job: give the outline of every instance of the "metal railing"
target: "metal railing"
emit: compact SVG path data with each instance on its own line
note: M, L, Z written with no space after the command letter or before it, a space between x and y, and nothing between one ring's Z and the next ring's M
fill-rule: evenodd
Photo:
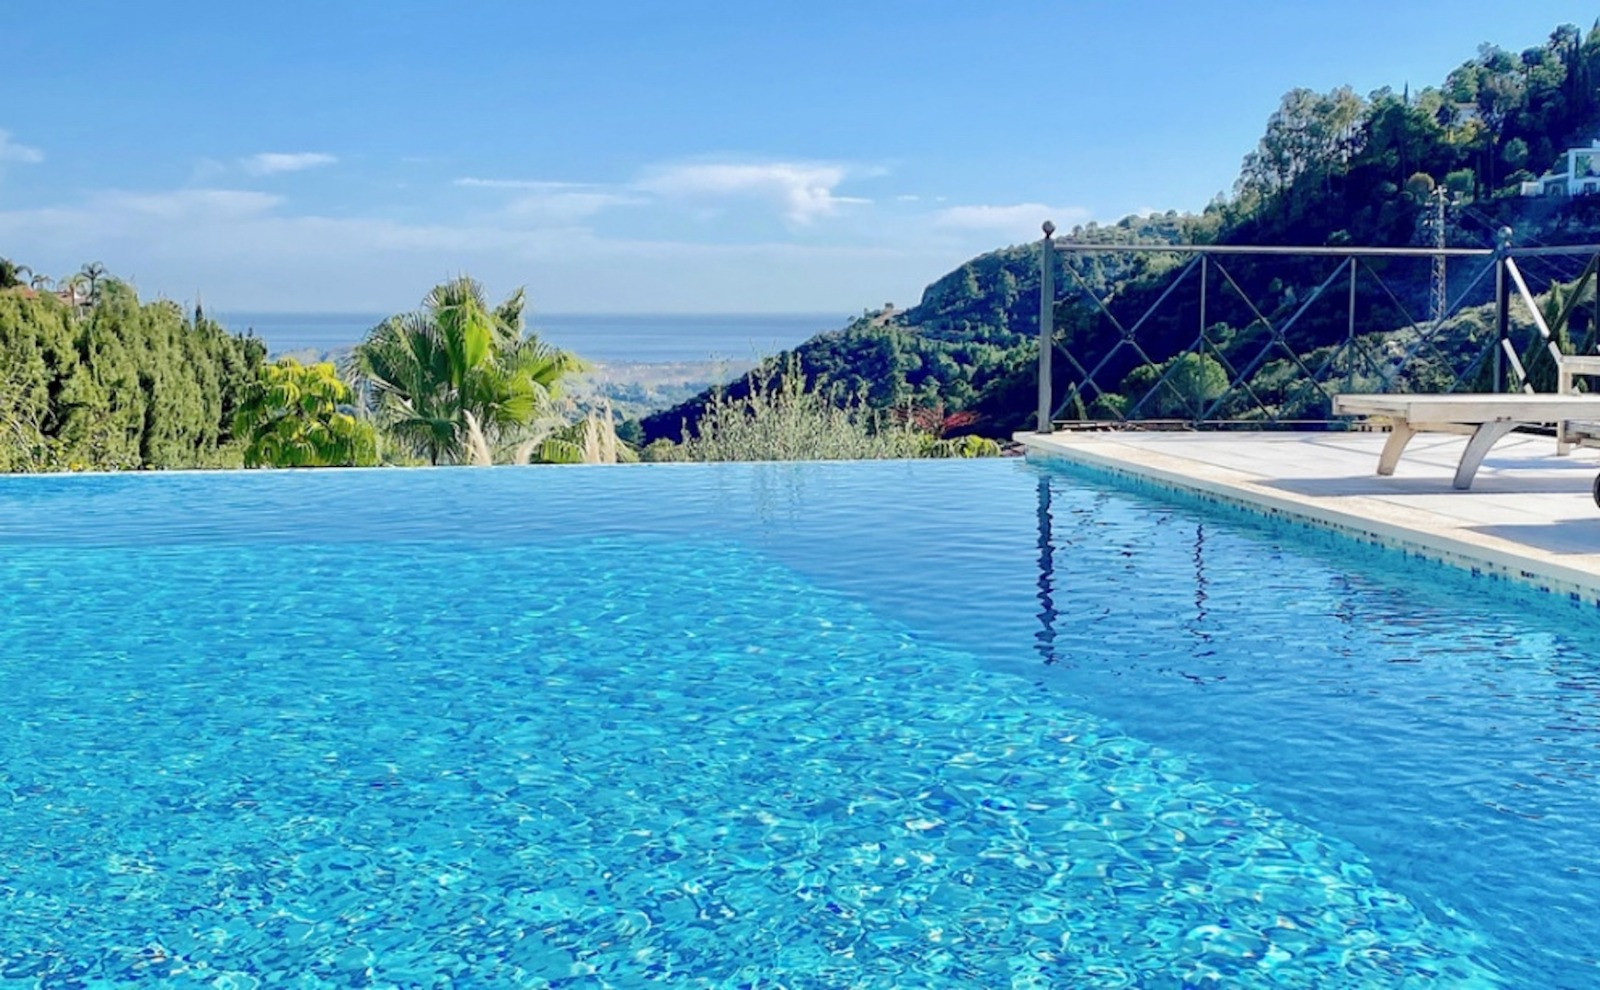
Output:
M1433 392L1553 389L1558 343L1586 286L1600 273L1600 245L1514 248L1504 230L1493 248L1153 244L1142 245L1057 242L1048 222L1040 250L1039 397L1037 427L1182 427L1331 428L1347 422L1331 413L1333 396L1340 392ZM1076 262L1094 254L1168 256L1181 260L1174 275L1163 271L1145 279L1130 305L1095 288ZM1584 257L1588 260L1563 309L1545 314L1518 258ZM1303 299L1278 286L1264 303L1259 269L1240 274L1241 259L1269 255L1281 263L1311 268L1302 282L1316 285ZM1456 263L1446 305L1420 320L1413 314L1443 287L1416 273L1418 263L1431 269L1440 257ZM1057 318L1057 272L1089 306L1076 311L1076 325L1062 333ZM1594 305L1582 350L1592 349L1600 315L1600 299ZM1520 321L1511 319L1515 299L1528 311ZM1493 303L1491 319L1467 311ZM1341 296L1344 314L1336 320L1332 302Z

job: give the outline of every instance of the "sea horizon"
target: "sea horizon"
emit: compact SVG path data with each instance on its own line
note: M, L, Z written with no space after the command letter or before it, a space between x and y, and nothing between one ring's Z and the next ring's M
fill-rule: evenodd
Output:
M549 343L575 352L592 361L619 363L666 363L758 359L799 344L817 334L844 328L852 317L841 313L814 312L810 313L540 313L527 320L530 328ZM289 312L242 310L213 313L212 317L235 333L254 332L274 355L306 350L333 351L353 346L390 313L354 311Z

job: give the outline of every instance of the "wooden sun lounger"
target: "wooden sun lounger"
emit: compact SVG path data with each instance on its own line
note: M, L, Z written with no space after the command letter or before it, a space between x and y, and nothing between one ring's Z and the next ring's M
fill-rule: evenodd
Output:
M1392 421L1392 432L1380 456L1377 474L1391 476L1406 445L1418 432L1444 432L1470 435L1452 484L1458 490L1468 489L1489 448L1504 436L1522 425L1557 424L1557 454L1565 454L1571 444L1600 435L1600 429L1588 425L1600 422L1600 394L1536 394L1532 393L1427 395L1373 394L1338 395L1334 398L1333 410L1336 415L1381 417ZM1563 368L1563 386L1570 389L1569 369ZM1587 421L1583 427L1568 426L1573 421ZM1570 373L1590 373L1573 367Z

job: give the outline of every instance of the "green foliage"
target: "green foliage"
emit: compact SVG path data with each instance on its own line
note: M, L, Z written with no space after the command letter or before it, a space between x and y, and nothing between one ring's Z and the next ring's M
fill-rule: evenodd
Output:
M874 459L922 457L970 457L999 455L999 445L979 437L944 439L896 422L860 402L841 402L821 388L809 387L805 377L792 362L785 372L770 371L767 377L757 379L748 393L738 397L716 392L697 421L696 429L682 444L660 439L643 448L645 461L721 461Z
M1087 412L1081 418L1100 420L1118 421L1126 418L1128 414L1129 401L1124 395L1114 392L1106 392L1097 396L1089 406Z
M246 467L372 466L378 462L376 434L371 424L356 418L350 410L351 392L331 363L319 363L306 367L290 357L260 367L257 379L246 389L234 419L234 432L245 444L243 456Z
M855 403L838 404L824 391L808 387L804 374L790 373L755 382L748 396L715 395L699 420L696 433L681 444L687 460L700 461L875 459L913 456L917 449L911 432L885 425L880 418Z
M197 312L191 318L169 301L141 304L132 288L100 271L93 302L68 299L18 286L0 291L0 471L103 470L238 465L241 455L230 430L238 400L265 354L260 341L232 336Z
M691 460L683 445L662 438L651 442L643 447L640 453L641 460L647 462L685 462Z
M1571 333L1574 309L1578 303L1593 300L1593 288L1591 280L1586 278L1576 285L1555 284L1540 300L1540 316L1551 335L1548 341L1538 332L1529 333L1527 348L1521 358L1529 383L1536 392L1556 392L1559 384L1559 368L1549 345L1554 344L1556 351L1562 354L1575 354Z
M18 264L9 258L0 257L0 289L8 289L23 286L32 274L31 270L27 266Z
M512 457L514 463L532 462L551 464L612 464L637 462L640 456L620 437L611 411L608 406L600 410L590 411L572 423L553 423L545 433L529 438L519 445Z
M1128 414L1146 418L1160 418L1199 419L1228 389L1228 374L1220 363L1208 355L1187 352L1158 365L1144 364L1134 369L1123 381L1122 391L1132 398L1133 405Z
M1474 191L1477 179L1476 173L1469 167L1452 171L1446 175L1443 185L1452 194L1458 198L1463 198L1471 195Z
M523 328L524 294L519 290L491 310L479 284L464 276L433 288L418 311L393 317L376 327L352 353L351 368L356 381L371 392L380 424L400 445L432 463L491 464L499 454L517 448L552 415L562 376L582 369L583 363L569 352L554 349Z
M923 456L937 458L972 458L1000 456L1002 452L1000 445L991 439L969 434L961 437L942 439L930 439L923 451Z
M1413 173L1406 181L1404 187L1407 194L1416 202L1420 203L1426 201L1434 192L1437 185L1433 177L1423 172Z
M1257 150L1246 157L1239 182L1242 195L1261 200L1280 199L1290 212L1303 208L1301 200L1327 190L1335 169L1350 162L1358 149L1358 125L1366 111L1366 103L1347 86L1323 95L1300 87L1284 96L1277 111L1271 116Z
M1522 169L1527 163L1531 153L1527 141L1521 137L1513 137L1504 144L1501 153L1502 160L1513 169Z

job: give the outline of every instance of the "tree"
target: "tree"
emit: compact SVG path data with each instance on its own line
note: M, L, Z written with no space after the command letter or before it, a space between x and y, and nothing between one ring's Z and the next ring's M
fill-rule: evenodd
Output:
M0 257L0 289L16 288L24 285L24 279L33 272L28 267L17 263L8 258Z
M1425 90L1413 100L1409 91L1402 96L1385 87L1373 95L1366 123L1360 163L1378 168L1381 179L1399 184L1404 177L1429 167L1432 154L1442 138L1442 131L1430 107L1435 107L1440 98L1436 90Z
M464 276L435 287L418 311L393 317L376 327L351 355L351 369L358 384L370 390L381 423L393 436L433 463L492 464L496 453L523 441L550 412L563 375L582 369L583 363L571 353L551 347L523 328L524 295L520 289L491 311L480 284Z
M178 467L237 466L240 454L230 431L238 397L264 355L260 342L232 336L211 320L190 321L176 305L166 302L141 304L131 287L107 277L95 307L72 306L50 293L0 292L0 470L96 469L103 470Z
M1187 351L1159 365L1144 364L1136 368L1125 378L1122 389L1133 401L1128 413L1163 418L1198 419L1212 403L1228 391L1229 383L1227 372L1220 363L1208 355Z
M1347 86L1323 95L1300 87L1284 96L1277 111L1269 118L1267 129L1256 150L1245 158L1240 184L1264 195L1272 195L1289 189L1305 176L1320 181L1325 192L1331 175L1342 170L1359 147L1360 126L1365 110L1365 102Z
M1514 170L1523 169L1529 159L1530 151L1529 146L1525 140L1519 137L1514 137L1507 141L1501 151L1502 160Z
M65 291L74 306L88 306L91 300L88 277L81 272L77 272L58 283L61 289Z
M351 390L338 376L333 365L326 362L305 366L290 357L260 367L256 379L245 391L234 419L234 433L245 442L244 461L247 467L371 466L378 462L375 430L370 423L357 419L350 410Z
M1426 201L1433 193L1436 187L1435 181L1428 173L1418 172L1410 176L1407 180L1405 186L1406 193L1415 201L1419 203Z
M100 283L105 279L108 273L106 266L98 262L92 262L83 265L79 273L82 277L82 282L86 287L86 301L91 304L99 300Z

